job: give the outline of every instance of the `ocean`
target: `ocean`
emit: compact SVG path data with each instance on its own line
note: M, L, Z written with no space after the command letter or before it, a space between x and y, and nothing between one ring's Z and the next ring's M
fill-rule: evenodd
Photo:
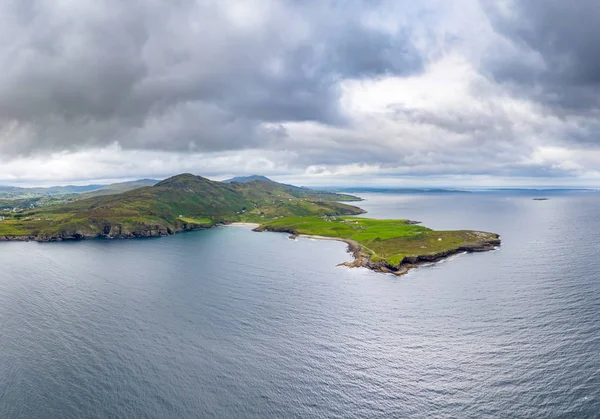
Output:
M468 193L364 194L360 205L373 218L410 218L434 229L476 229L500 233L503 243L497 251L462 255L411 271L402 277L336 266L351 259L344 243L303 238L291 241L284 233L253 233L249 227L230 226L160 238L131 240L94 240L56 243L0 242L0 417L5 418L245 418L425 418L600 417L600 193L585 191L505 191ZM537 196L549 197L548 201L533 201Z

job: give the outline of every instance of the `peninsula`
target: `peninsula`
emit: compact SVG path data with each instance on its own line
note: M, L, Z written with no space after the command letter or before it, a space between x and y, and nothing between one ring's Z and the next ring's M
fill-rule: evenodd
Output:
M402 274L419 265L436 261L461 252L474 252L491 250L500 244L499 236L493 233L467 230L447 231L434 231L409 220L381 220L356 217L366 211L347 203L361 200L356 196L314 190L278 183L261 176L234 178L229 181L219 182L190 174L183 174L166 179L155 184L109 195L84 193L70 197L69 201L37 207L19 208L4 200L0 203L0 240L8 241L17 240L52 241L92 238L130 238L163 236L185 231L198 230L235 222L249 222L258 224L256 231L284 232L294 235L308 235L347 242L355 260L345 265L365 267L374 271Z

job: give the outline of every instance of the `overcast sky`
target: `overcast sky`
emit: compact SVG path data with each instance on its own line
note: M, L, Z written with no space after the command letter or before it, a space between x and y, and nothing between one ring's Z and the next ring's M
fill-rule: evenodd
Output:
M495 185L600 185L600 7L596 0L395 0L391 1L147 0L5 0L0 3L0 183L57 184L167 176L187 171L217 179L233 175L257 173L302 184L345 184L490 186Z

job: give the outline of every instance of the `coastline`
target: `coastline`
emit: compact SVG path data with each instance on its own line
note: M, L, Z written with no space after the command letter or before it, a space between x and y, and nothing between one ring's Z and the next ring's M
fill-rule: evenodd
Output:
M229 223L218 223L211 225L192 225L186 224L176 230L153 229L141 231L125 232L121 231L117 234L99 235L89 235L73 232L56 237L30 236L0 236L0 241L31 241L42 242L65 241L92 239L124 239L162 237L184 232L203 230L220 226L247 227L256 232L268 231L269 232L288 233L291 238L311 238L321 240L330 240L343 242L347 244L347 251L353 255L354 261L340 263L336 266L357 267L363 267L375 272L391 274L401 276L418 267L440 261L461 253L469 253L489 251L497 249L501 242L498 234L494 235L494 238L460 246L437 253L407 256L397 265L392 265L384 260L374 262L371 258L372 254L365 250L364 246L354 240L338 237L304 234L300 234L292 230L286 229L278 230L258 223L242 222L233 222Z
M79 230L67 230L51 236L45 235L0 235L0 242L21 241L48 242L71 241L94 239L128 239L149 238L164 237L180 233L210 229L221 224L206 225L185 223L178 228L174 229L158 226L146 226L146 229L128 231L118 226L112 227L105 229L106 233L89 233Z
M500 236L496 234L494 239L481 241L477 243L467 245L463 245L438 253L408 256L403 259L398 265L392 265L384 261L372 262L370 254L364 251L363 246L354 240L342 238L316 235L300 234L293 231L279 231L266 227L262 229L260 225L252 231L263 232L265 231L270 232L289 233L290 238L310 238L322 240L330 240L344 242L348 246L347 250L354 257L354 261L341 263L336 266L344 266L352 268L362 267L375 272L392 274L397 276L401 276L407 274L412 269L438 262L444 260L461 253L475 253L495 250L501 245Z
M93 239L127 239L164 237L180 233L210 229L215 227L232 226L257 228L261 225L257 223L239 222L232 222L230 223L216 223L211 225L189 224L184 224L179 228L174 230L170 229L151 228L144 230L125 232L121 230L112 234L89 234L79 231L69 231L56 236L26 235L19 236L15 235L0 235L0 242L19 241L51 242Z

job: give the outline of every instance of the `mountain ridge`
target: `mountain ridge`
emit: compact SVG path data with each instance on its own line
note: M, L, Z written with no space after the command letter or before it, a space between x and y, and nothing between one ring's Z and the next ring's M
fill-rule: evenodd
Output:
M265 176L261 175L259 175L253 174L255 175L243 176L238 176L228 179L222 181L222 182L227 183L231 183L235 182L244 183L255 181L275 182L274 181Z

